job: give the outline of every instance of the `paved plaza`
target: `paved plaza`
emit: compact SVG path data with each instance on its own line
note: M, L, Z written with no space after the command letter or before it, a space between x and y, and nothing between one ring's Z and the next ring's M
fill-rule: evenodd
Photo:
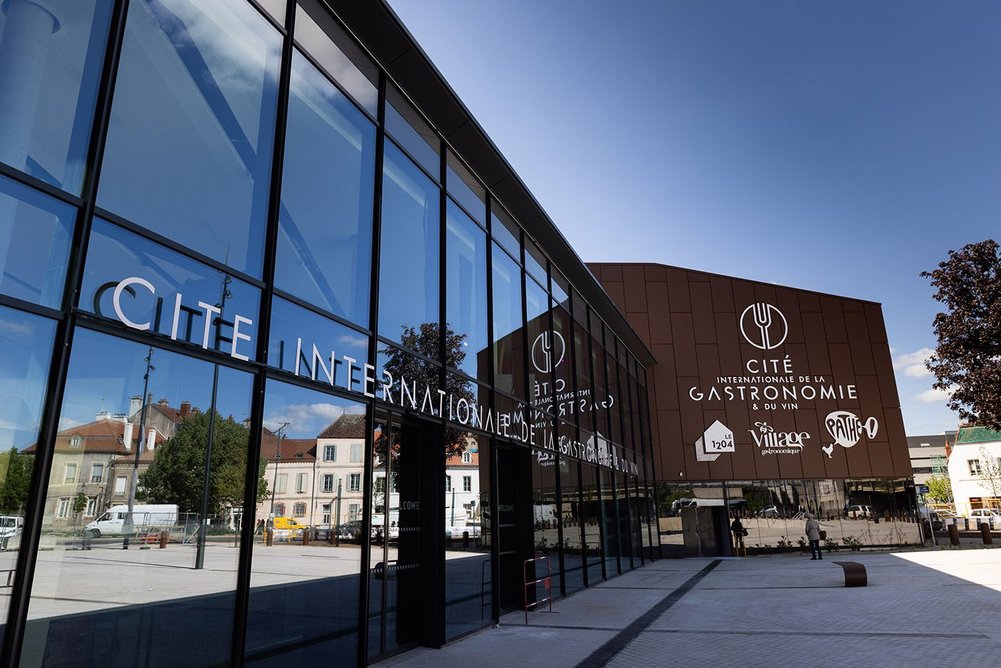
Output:
M456 667L481 666L613 667L730 665L739 666L769 666L802 665L818 668L852 665L889 667L945 665L971 667L1001 666L1001 549L967 546L896 552L839 552L817 562L798 554L719 559L707 558L661 560L555 603L552 611L530 612L526 626L524 612L508 613L496 626L439 649L417 649L379 663L380 668ZM845 588L842 569L832 561L850 560L863 564L868 572L868 587Z

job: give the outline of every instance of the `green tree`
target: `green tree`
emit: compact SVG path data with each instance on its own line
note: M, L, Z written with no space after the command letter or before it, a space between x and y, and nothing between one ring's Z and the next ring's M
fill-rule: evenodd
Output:
M949 503L952 499L951 480L946 476L934 475L927 480L926 484L929 490L927 496L928 500L933 503Z
M13 447L2 457L5 470L0 476L0 511L6 514L22 514L27 496L33 465L33 459L32 455L19 452Z
M424 395L424 388L429 387L436 398L439 387L458 402L461 397L472 403L474 399L471 382L454 373L446 373L442 383L442 367L436 363L387 345L381 350L388 358L383 368L394 378L394 391L399 395L401 379L405 379L409 385L416 382L419 404ZM438 323L424 323L417 329L404 325L401 341L404 347L418 352L431 359L440 359L441 353ZM465 335L457 333L446 326L444 343L445 369L458 369L466 356L464 348ZM444 437L446 458L460 454L466 449L467 432L453 427L446 427ZM383 434L376 443L376 452L384 458L388 434Z
M948 309L935 315L934 329L938 342L934 353L925 365L936 376L933 388L952 392L947 404L969 423L984 424L1001 431L1001 256L998 243L989 239L976 243L968 244L958 251L950 250L948 259L940 263L936 270L922 273L936 290L934 297Z
M148 469L140 477L140 495L145 502L177 504L181 512L200 513L202 508L203 480L209 429L209 413L196 412L190 415L182 421L174 435L156 448L154 458ZM224 418L217 413L214 424L208 506L209 515L219 515L226 507L243 505L245 475L249 440L249 429L230 418ZM258 501L262 501L268 491L264 476L267 461L262 459L259 466Z

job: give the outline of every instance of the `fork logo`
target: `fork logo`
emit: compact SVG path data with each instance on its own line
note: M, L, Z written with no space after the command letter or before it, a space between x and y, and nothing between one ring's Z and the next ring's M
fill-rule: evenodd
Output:
M788 324L782 312L776 307L768 303L760 302L749 305L742 313L739 321L741 334L747 342L759 349L768 350L776 348L784 342L788 333Z
M549 332L544 332L537 336L533 343L532 350L532 362L535 369L541 373L550 373L563 361L566 351L565 341L560 333L553 331L551 340Z

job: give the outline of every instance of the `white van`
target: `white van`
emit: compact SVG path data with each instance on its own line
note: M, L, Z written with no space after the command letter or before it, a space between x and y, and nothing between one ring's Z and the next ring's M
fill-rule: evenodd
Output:
M0 550L14 549L19 546L20 537L23 529L23 517L19 516L14 516L4 515L0 517Z
M146 530L158 527L168 527L177 524L178 506L174 504L134 504L133 509L133 523L136 531ZM85 526L85 533L91 538L97 538L103 536L119 536L123 534L124 521L128 513L128 505L116 505L109 508L101 517Z

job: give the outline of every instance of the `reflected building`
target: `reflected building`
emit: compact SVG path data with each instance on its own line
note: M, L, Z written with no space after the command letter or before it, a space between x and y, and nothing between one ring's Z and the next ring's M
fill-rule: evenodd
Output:
M563 596L639 566L658 554L646 373L655 358L385 2L126 0L86 3L9 0L0 13L0 458L0 512L24 522L16 548L0 553L12 585L0 616L0 664L9 665L188 665L366 665L413 646L438 646L487 625L523 603L525 573L552 572L552 595ZM257 526L282 517L326 531L329 540L269 544ZM82 536L78 526L113 505L130 507L120 535ZM177 524L152 533L141 517L149 505L177 507Z

